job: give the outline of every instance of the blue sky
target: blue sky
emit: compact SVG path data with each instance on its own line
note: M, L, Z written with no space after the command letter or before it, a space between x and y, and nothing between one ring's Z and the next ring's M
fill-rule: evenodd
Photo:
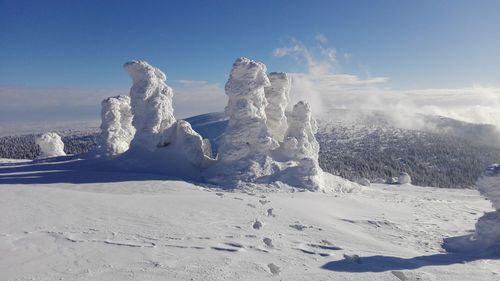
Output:
M144 59L166 72L170 84L187 92L191 90L182 80L202 81L213 89L217 85L222 89L233 61L241 55L264 62L270 71L309 72L307 63L296 55L277 55L276 48L289 48L298 42L313 53L317 62L323 60L321 50L333 50L335 58L330 62L329 74L350 74L360 78L379 77L387 78L384 86L393 89L411 89L464 88L480 85L488 87L500 87L500 1L246 1L115 1L109 0L53 1L0 0L0 88L0 97L8 102L5 87L14 87L27 98L47 89L68 89L68 98L72 97L69 89L75 92L108 89L112 92L126 90L131 84L121 65L130 59Z

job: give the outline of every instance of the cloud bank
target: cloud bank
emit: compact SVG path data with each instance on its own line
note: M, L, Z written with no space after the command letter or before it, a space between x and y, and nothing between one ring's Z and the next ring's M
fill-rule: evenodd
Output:
M500 127L500 88L473 85L465 88L448 89L408 89L398 90L389 88L389 79L385 77L364 77L336 72L339 62L338 57L345 60L351 58L351 54L345 53L338 55L336 49L326 46L328 39L320 34L315 37L316 45L308 46L293 37L287 46L274 49L273 54L276 58L287 58L305 66L305 71L301 73L292 73L292 100L306 100L310 102L314 110L318 115L327 114L329 109L338 108L367 112L380 111L387 113L392 116L394 120L400 122L402 126L411 127L414 120L407 117L416 113L438 115L472 123L491 124Z

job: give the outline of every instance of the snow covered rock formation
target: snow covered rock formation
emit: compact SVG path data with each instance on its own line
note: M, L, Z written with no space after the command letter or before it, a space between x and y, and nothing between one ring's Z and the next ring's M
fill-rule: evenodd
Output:
M484 171L483 176L479 179L477 185L476 183L477 188L482 195L492 202L493 207L496 211L500 211L500 164L493 164Z
M319 144L315 138L315 134L318 128L316 122L312 116L310 106L306 103L301 101L295 105L288 119L288 128L284 137L283 147L282 151L288 161L295 161L299 165L285 170L281 178L284 182L288 182L295 186L305 186L313 190L319 189L322 171L318 163L319 153Z
M401 184L407 184L411 183L411 178L409 174L405 172L401 172L398 177L398 183Z
M443 247L447 250L453 252L474 252L483 251L500 253L500 164L494 164L486 169L483 174L476 183L476 187L481 194L489 200L490 200L495 211L486 213L481 217L478 220L475 225L475 230L474 234L460 237L447 238L444 241Z
M57 133L49 132L36 137L34 142L40 147L41 153L40 158L44 158L62 156L67 155L64 151L64 144L60 136Z
M102 108L101 115L101 142L100 147L103 153L108 156L120 154L128 150L131 141L135 133L135 129L132 125L132 114L130 104L130 96L116 96L104 99L101 104Z
M124 67L132 78L133 84L130 90L131 105L131 109L133 116L132 124L137 131L131 143L132 146L139 146L152 151L156 150L165 137L164 134L165 130L171 126L176 120L173 114L172 101L173 91L166 83L166 75L160 70L143 61L132 61L125 63Z
M155 172L184 179L195 180L201 180L201 170L211 162L211 156L210 143L193 130L189 123L182 120L178 121L174 116L172 104L173 91L166 83L166 75L160 70L143 61L133 61L125 63L124 67L128 72L133 82L130 92L130 104L132 117L132 125L136 130L128 151L120 160L122 166L136 171Z
M287 118L285 114L289 101L291 85L291 79L286 73L278 72L271 72L268 76L271 85L265 88L265 96L268 102L268 104L265 110L267 121L267 125L270 133L273 138L278 141L283 141L285 133L287 129Z
M271 85L266 74L266 66L260 62L256 62L246 58L238 58L234 63L228 80L225 86L225 91L229 98L228 104L225 109L225 113L229 121L219 148L217 167L212 167L208 173L212 182L221 183L225 182L231 184L239 181L254 182L259 178L273 173L270 169L270 152L279 146L277 141L273 139L266 124L267 119L265 110L268 103L265 96L265 87Z
M208 181L226 186L235 187L243 183L264 183L281 182L291 186L313 190L318 190L322 182L322 171L318 164L319 144L315 137L317 126L308 104L304 102L297 103L287 118L286 109L289 103L290 77L285 73L271 73L268 79L265 65L246 58L238 58L233 65L230 75L225 88L229 101L224 113L228 119L228 125L223 135L216 164L209 168L205 174Z
M476 185L477 188L482 195L492 202L492 205L495 210L494 212L489 212L479 218L476 227L475 238L480 241L486 244L497 244L500 248L500 164L494 164L486 169L482 176L478 181Z

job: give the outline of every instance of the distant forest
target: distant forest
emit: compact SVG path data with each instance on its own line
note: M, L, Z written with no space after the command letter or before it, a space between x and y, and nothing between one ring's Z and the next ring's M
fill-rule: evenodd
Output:
M406 172L411 176L413 184L423 186L431 186L449 188L471 188L486 167L493 163L500 163L500 148L475 144L463 139L448 135L392 128L372 128L366 127L358 128L346 126L336 126L322 131L316 135L320 144L320 166L326 171L354 181L366 178L373 182L382 182L389 177L396 177L401 172Z

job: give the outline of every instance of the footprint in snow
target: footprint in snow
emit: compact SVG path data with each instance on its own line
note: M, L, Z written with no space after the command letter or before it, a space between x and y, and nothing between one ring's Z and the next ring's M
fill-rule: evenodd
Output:
M267 208L267 216L275 217L276 216L273 212L274 209L273 208L269 208L268 210Z
M273 275L276 275L280 273L281 271L281 270L278 266L273 263L271 263L267 265L270 271Z
M274 246L272 242L272 239L265 237L264 236L263 240L264 244L268 247L271 248L275 247Z
M271 202L272 201L266 200L260 200L258 201L262 204L260 205L264 205Z
M253 228L257 230L262 228L263 227L263 223L257 219L256 219L252 226Z
M392 274L397 278L402 281L429 281L436 280L434 276L428 273L419 271L391 271Z

